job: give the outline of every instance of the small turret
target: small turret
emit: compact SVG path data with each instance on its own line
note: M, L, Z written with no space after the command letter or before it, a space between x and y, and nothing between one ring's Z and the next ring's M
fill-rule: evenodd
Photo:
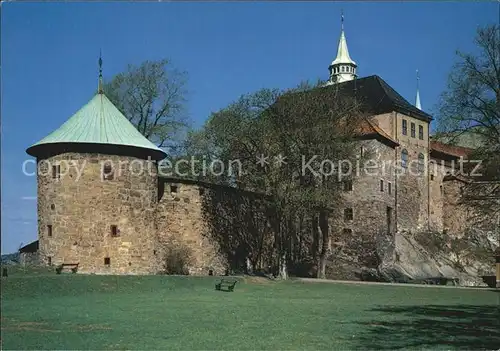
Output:
M341 18L341 32L338 47L337 53L337 57L332 62L329 67L330 77L327 83L327 85L349 81L357 78L357 74L356 76L357 64L350 57L347 45L346 37L344 31L344 17L342 13Z

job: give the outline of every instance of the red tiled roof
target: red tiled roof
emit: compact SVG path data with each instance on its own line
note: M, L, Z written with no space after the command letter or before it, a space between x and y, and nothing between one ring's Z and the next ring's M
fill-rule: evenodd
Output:
M434 151L438 152L457 157L466 157L471 154L474 150L473 149L464 147L451 145L443 143L436 141L430 141L431 151Z
M396 145L399 145L399 143L379 127L379 126L372 122L368 119L363 119L360 126L359 131L360 135L365 136L377 135L391 142Z

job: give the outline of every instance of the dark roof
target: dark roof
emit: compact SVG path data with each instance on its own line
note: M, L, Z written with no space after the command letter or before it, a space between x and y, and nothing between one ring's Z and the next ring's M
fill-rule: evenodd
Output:
M375 114L389 113L395 111L428 122L433 120L432 116L417 108L409 102L380 77L376 75L370 76L328 86L321 89L339 89L339 92L351 96L355 96L358 101L362 103L364 112Z
M19 251L21 253L30 253L38 251L39 247L39 242L40 241L36 240L20 248Z
M430 143L431 151L431 155L437 157L441 154L449 155L455 157L463 157L465 158L471 154L474 150L470 148L447 144L433 140L431 140Z

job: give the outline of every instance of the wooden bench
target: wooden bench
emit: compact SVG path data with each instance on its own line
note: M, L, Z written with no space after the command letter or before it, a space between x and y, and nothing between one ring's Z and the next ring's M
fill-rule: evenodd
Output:
M68 272L71 271L72 273L76 273L77 272L79 263L64 263L56 267L56 272L57 274L61 274L63 271L67 270Z
M230 292L234 291L234 287L237 282L237 280L231 279L226 279L222 278L220 282L216 283L215 288L217 290L221 291L225 290L223 288Z

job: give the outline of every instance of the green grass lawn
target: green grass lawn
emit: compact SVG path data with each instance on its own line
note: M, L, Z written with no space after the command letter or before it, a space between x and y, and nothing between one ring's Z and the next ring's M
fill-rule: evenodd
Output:
M281 349L391 349L395 348L500 349L500 293L488 290L472 290L453 288L435 288L313 283L295 281L277 282L254 278L241 278L233 293L214 291L215 277L57 275L43 270L26 272L9 270L9 277L2 279L2 349L160 349L164 350L185 349L225 350L244 349L272 350Z

